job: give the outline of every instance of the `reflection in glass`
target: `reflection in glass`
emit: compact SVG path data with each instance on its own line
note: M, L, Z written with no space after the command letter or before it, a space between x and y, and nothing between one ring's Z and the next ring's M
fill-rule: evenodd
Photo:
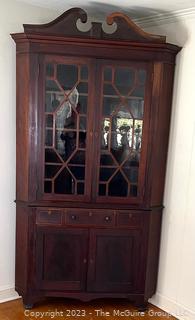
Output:
M86 127L87 121L86 117L80 116L79 127L80 130L86 130Z
M46 130L45 133L45 145L48 146L52 146L53 144L53 131L51 130Z
M88 92L88 83L86 82L81 82L77 85L78 91L82 94L87 94Z
M145 85L146 79L146 70L142 69L138 70L138 80L140 85Z
M144 104L144 100L142 99L135 99L129 98L127 101L128 106L131 113L133 117L133 118L142 119L143 119Z
M116 97L117 98L109 97L104 97L103 102L103 115L107 117L113 116L112 115L120 103L120 99Z
M50 91L53 92L57 92L55 93L59 92L62 92L60 87L58 85L56 81L54 80L46 80L46 92Z
M53 115L49 115L51 114L47 115L46 116L46 121L45 119L46 123L46 127L51 128L53 128Z
M50 77L54 76L54 65L52 64L47 64L46 67L46 76Z
M136 97L143 98L144 97L145 87L143 86L138 86L133 90L132 95L133 97L138 98Z
M103 92L105 96L113 96L117 94L116 91L112 85L110 84L105 83L104 86L104 91Z
M106 67L104 70L104 81L112 81L112 69L110 67Z
M45 104L46 102L45 108L46 112L54 112L58 107L64 98L64 95L63 94L59 92L60 93L47 92L46 95L46 99Z
M136 197L138 193L139 170L141 150L144 112L144 99L146 75L146 70L127 67L104 67L104 74L103 99L102 111L101 144L99 183L99 195L104 196L108 196L125 197L129 196Z
M87 80L88 78L88 69L86 65L82 65L84 66L81 66L81 71L80 76L81 80Z
M139 120L135 120L134 131L134 136L133 149L138 150L142 149L141 148L142 134L142 129L143 121Z
M55 120L56 125L56 129L66 129L64 128L71 129L75 129L77 124L76 122L76 118L77 116L69 101L65 101L67 102L64 102L60 109L56 112L56 122Z
M45 143L46 147L45 152L45 171L44 192L49 193L53 192L60 194L84 194L85 188L85 154L87 131L87 116L88 88L88 69L87 65L80 65L48 63L46 66L45 97Z
M125 166L124 165L122 169L126 177L128 178L129 182L133 183L137 183L138 181L138 168L134 168Z
M109 144L110 132L110 120L109 118L105 118L102 123L102 127L101 144L101 149L108 149L110 142Z
M114 83L121 95L126 95L131 91L129 90L133 87L135 79L135 70L133 70L125 68L116 68L115 72Z
M76 129L77 125L77 116L76 109L78 101L78 97L79 95L78 91L75 87L74 89L70 94L67 90L66 92L68 96L69 93L69 99L64 102L60 108L56 113L56 122L55 120L56 128L56 145L55 145L58 152L63 158L66 161L75 149L76 147L76 135L77 135L76 131L66 131L66 129Z
M73 152L76 148L76 140L77 132L73 131L64 131L62 132L58 130L56 132L56 148L59 154L60 154L64 161L68 161L66 160L71 156Z
M80 94L79 97L78 103L77 106L77 112L80 114L86 114L87 112L87 102L88 98L86 94L86 96L84 96Z
M68 65L61 64L57 65L57 79L64 91L69 90L70 90L75 86L77 81L78 81L78 67L75 65Z

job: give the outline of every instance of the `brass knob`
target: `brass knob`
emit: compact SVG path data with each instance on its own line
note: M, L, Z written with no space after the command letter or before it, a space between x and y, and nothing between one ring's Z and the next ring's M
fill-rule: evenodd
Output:
M111 221L111 217L109 216L107 216L103 219L107 222Z

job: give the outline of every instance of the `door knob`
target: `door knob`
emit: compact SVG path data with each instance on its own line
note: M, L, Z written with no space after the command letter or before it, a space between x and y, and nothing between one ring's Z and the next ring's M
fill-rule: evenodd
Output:
M111 221L111 217L109 216L107 216L103 219L107 222Z

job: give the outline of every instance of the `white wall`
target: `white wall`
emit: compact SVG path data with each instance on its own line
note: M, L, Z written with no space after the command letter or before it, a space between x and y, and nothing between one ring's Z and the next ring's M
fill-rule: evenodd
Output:
M0 123L0 301L7 299L7 294L11 299L11 295L14 295L11 289L14 288L15 248L15 207L14 203L15 195L15 108L15 99L16 95L15 90L15 44L9 34L23 31L22 23L44 23L49 21L56 17L56 13L47 9L43 9L35 7L11 0L2 0L0 3L0 116L1 114Z
M195 188L195 60L195 19L185 19L185 20L153 27L147 30L156 33L168 35L168 41L178 44L184 47L178 56L177 60L171 129L165 195L164 202L165 206L163 222L159 275L157 294L153 297L152 302L172 313L178 313L178 317L187 320L195 320L195 210L194 206ZM15 32L22 32L22 23L43 23L52 19L56 16L55 12L26 5L12 0L6 0L5 2L1 1L0 6L0 103L1 112L0 139L0 202L1 206L0 215L0 302L7 298L5 294L9 294L9 298L13 297L11 290L14 286L14 260L15 220L15 206L13 202L15 195L15 45L8 33Z
M144 30L156 33L168 35L167 40L183 47L182 51L177 56L172 115L166 182L164 201L165 208L164 212L162 234L160 260L158 283L157 293L151 301L170 312L177 314L178 318L189 320L195 319L195 31L195 16L184 20L179 19L174 23L168 23L163 25L150 27Z

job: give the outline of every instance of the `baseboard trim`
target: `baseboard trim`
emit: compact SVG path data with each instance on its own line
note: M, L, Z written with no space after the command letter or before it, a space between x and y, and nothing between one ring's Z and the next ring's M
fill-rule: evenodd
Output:
M177 319L182 320L194 320L195 318L195 310L191 310L179 303L167 297L160 294L161 293L156 293L149 301L149 302L163 310L176 317Z
M16 291L15 291L14 287L2 286L0 288L0 303L1 303L17 299L21 298L20 297Z

